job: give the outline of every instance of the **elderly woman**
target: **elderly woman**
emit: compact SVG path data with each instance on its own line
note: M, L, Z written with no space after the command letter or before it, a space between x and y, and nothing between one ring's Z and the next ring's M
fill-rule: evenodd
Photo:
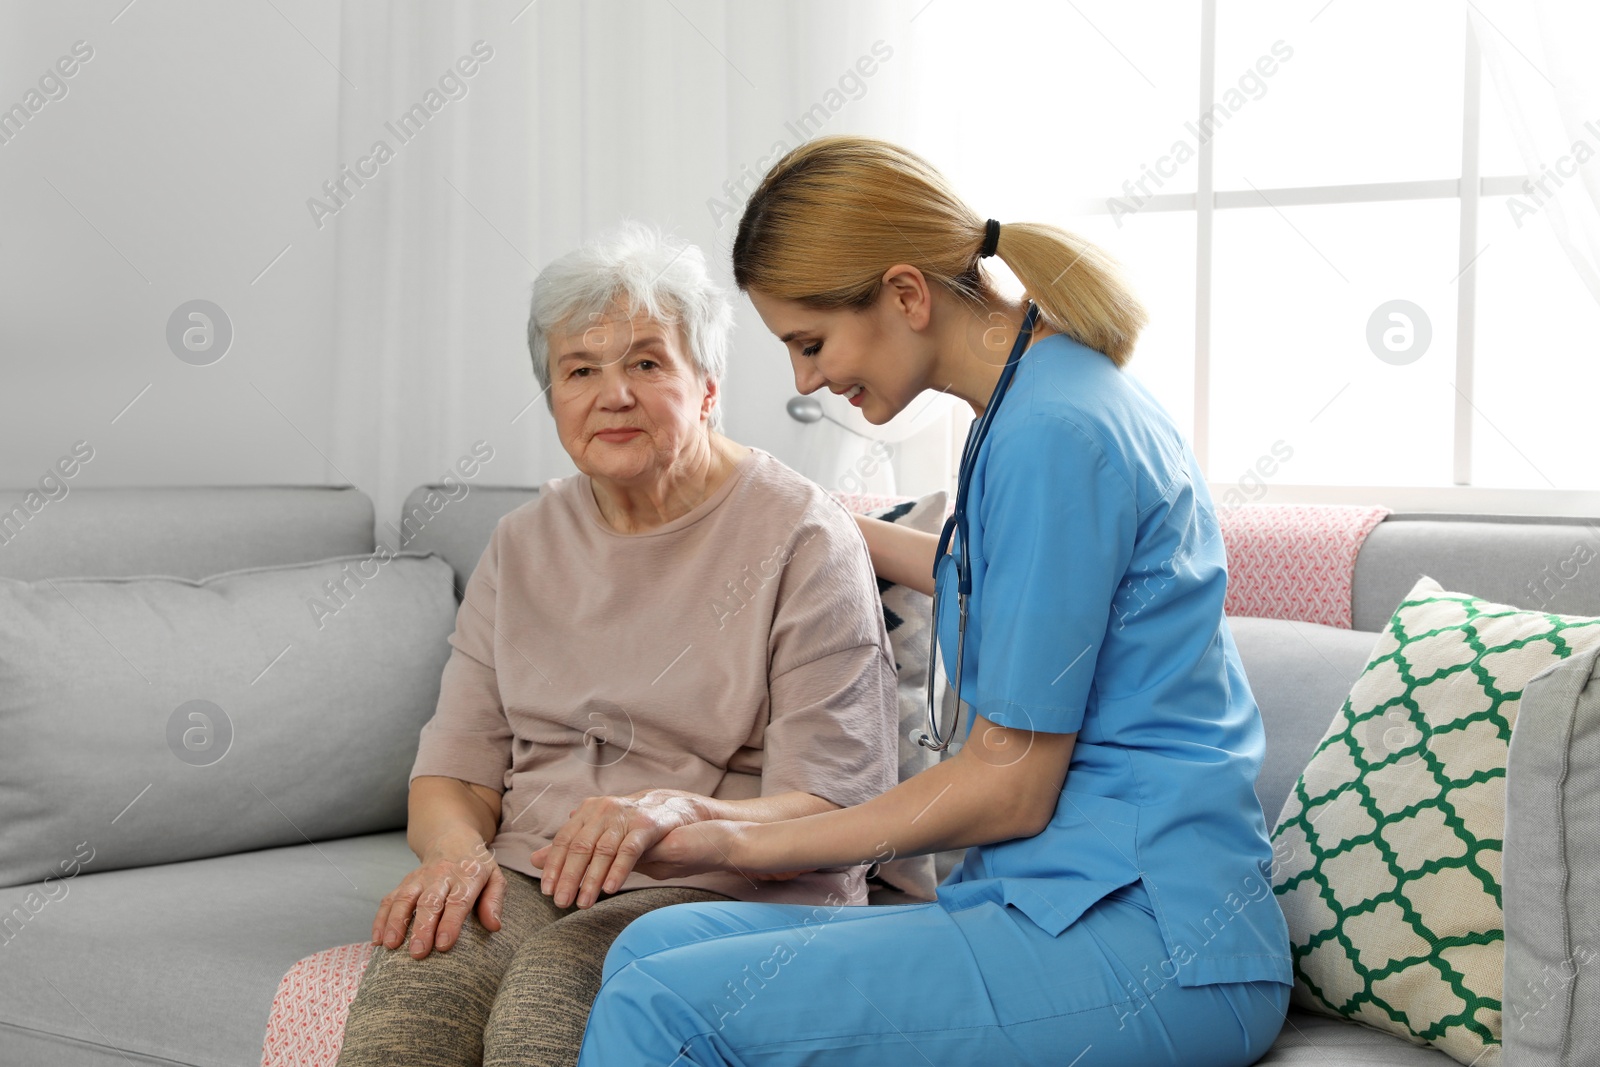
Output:
M718 432L720 388L732 315L729 299L709 282L701 252L631 223L549 265L535 281L528 332L535 371L577 475L544 483L537 498L501 517L463 594L435 715L423 728L410 782L408 841L420 862L379 905L371 936L378 947L350 1011L340 1065L573 1064L610 942L637 916L674 903L736 900L835 906L866 903L862 866L751 878L729 871L653 881L634 869L635 860L673 829L716 818L767 823L859 804L895 784L896 676L869 556L857 525L827 494L762 450L739 445Z

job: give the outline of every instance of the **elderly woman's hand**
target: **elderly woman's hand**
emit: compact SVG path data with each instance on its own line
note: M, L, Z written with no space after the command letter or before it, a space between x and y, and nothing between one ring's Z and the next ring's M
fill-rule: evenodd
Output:
M414 959L423 959L435 948L442 952L453 946L476 902L480 922L489 932L500 930L500 911L506 892L505 876L480 838L468 843L455 840L441 841L401 883L381 900L372 930L372 941L394 950L404 942L408 924L413 928L409 952Z
M532 853L531 864L542 869L541 890L562 908L576 901L578 908L590 907L602 892L614 894L632 871L638 859L676 828L700 821L704 816L699 796L682 790L652 789L625 796L590 797L570 813L569 819L550 844Z

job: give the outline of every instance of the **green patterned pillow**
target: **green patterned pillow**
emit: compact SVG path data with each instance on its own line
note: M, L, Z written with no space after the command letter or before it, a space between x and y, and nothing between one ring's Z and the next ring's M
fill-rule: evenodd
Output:
M1274 887L1288 923L1296 973L1292 1003L1311 1011L1342 1017L1439 1049L1464 1064L1488 1067L1499 1064L1504 950L1501 887L1507 749L1525 683L1545 667L1600 643L1600 619L1524 611L1450 591L1424 576L1401 603L1379 639L1365 669L1319 744L1291 794L1272 834L1275 859Z

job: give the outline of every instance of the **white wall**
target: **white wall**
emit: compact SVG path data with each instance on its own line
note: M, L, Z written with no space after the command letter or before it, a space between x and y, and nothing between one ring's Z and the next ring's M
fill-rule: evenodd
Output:
M48 102L0 148L0 486L29 486L79 439L89 442L95 456L72 481L79 485L324 483L328 473L312 443L326 440L332 361L334 243L307 239L304 202L329 170L339 77L323 56L338 56L338 6L314 0L276 0L287 21L270 5L171 0L137 4L114 20L124 3L49 4L12 0L0 6L0 109L19 102L79 40L93 53L65 83L66 95ZM237 334L227 357L212 367L192 367L173 356L165 337L168 317L179 304L207 298L228 311ZM258 279L281 249L291 251Z
M30 487L81 439L94 451L71 485L342 484L346 479L326 459L336 439L336 244L343 219L320 230L309 224L306 202L339 167L340 5L334 0L274 0L274 4L152 0L59 4L0 0L0 109L21 102L81 40L92 54L0 149L0 489ZM767 450L831 486L837 428L795 424L782 410L794 387L787 359L742 297L725 395L728 434ZM737 169L716 156L693 164L715 177L695 202L656 203L644 182L634 213L700 240L723 275L734 222L712 227L706 202ZM209 367L190 366L168 349L167 321L178 306L197 297L217 303L232 320L235 337L225 357ZM537 443L553 441L542 402L510 430L530 437L485 476L497 483L534 484L573 470L565 455ZM456 454L403 473L415 484L436 480ZM540 165L554 174L585 163L542 148ZM690 142L693 128L739 116L681 116ZM732 143L768 146L772 139L763 125ZM566 248L527 249L537 266ZM559 209L584 217L582 198ZM379 523L390 516L390 500L380 499ZM518 285L533 273L517 260ZM363 489L364 470L346 471ZM452 55L458 42L434 42Z

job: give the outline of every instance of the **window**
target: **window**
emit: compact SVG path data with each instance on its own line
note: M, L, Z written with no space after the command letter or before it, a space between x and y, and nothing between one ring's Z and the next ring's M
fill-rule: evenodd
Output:
M1048 218L1080 233L1120 259L1153 317L1130 366L1190 438L1213 489L1228 486L1276 446L1293 450L1265 491L1273 501L1380 501L1397 510L1568 511L1600 506L1600 474L1583 444L1600 368L1591 353L1600 311L1543 219L1515 219L1506 206L1526 178L1493 84L1484 73L1466 6L1456 0L1314 0L1305 4L1244 0L1126 4L1103 0L1061 4L997 0L981 25L934 2L918 14L911 54L973 56L971 75L925 71L928 100L919 140L976 210L1001 219ZM1002 87L1012 107L973 106L967 77ZM970 411L956 410L949 443L958 456ZM1021 40L1038 44L1012 63Z

